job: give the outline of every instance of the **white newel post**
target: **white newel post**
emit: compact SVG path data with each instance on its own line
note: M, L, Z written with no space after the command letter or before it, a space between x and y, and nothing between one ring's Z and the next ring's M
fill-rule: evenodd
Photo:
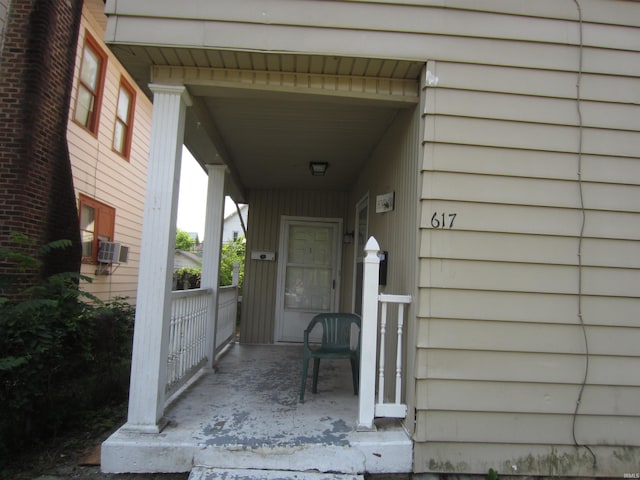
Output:
M357 429L363 431L370 431L375 429L373 423L375 411L376 348L377 336L379 269L380 260L378 254L380 247L374 237L370 237L365 246L366 255L364 260L361 326L361 348L360 371L359 400L359 413Z
M205 217L205 226L201 280L201 288L209 288L213 293L209 302L209 310L207 326L207 344L208 366L212 368L214 359L214 352L216 344L219 280L219 276L222 230L224 214L225 186L225 179L226 167L222 165L207 165L208 179L206 212Z
M166 423L163 418L164 411L171 301L173 262L182 149L186 108L192 103L185 86L153 85L149 86L154 93L151 138L144 212L132 361L128 420L125 428L148 433L159 433Z

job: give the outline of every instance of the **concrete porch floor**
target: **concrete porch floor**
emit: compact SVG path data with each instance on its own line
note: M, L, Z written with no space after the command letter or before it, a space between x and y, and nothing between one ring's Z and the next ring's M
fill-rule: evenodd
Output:
M301 346L257 346L236 344L220 359L215 372L207 370L168 407L165 413L169 423L160 434L142 434L119 429L102 446L102 470L106 472L188 472L195 466L222 468L349 473L406 473L412 471L412 442L399 422L391 419L376 421L377 432L357 432L358 397L353 394L349 361L325 361L321 363L317 394L311 394L311 370L310 366L304 405L298 402L302 353Z

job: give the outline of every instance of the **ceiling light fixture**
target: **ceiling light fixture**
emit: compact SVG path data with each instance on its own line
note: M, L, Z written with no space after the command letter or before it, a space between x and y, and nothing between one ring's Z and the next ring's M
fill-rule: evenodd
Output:
M311 162L310 161L309 166L312 176L324 176L329 165L327 162Z

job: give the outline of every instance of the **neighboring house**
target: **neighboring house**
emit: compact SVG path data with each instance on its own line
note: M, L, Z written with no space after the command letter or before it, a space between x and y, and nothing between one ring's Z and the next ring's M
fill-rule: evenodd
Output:
M224 219L222 238L222 243L225 244L238 238L245 235L244 233L243 224L246 228L247 223L248 205L244 204L240 206L241 218L237 209L227 215Z
M85 0L79 36L74 81L70 106L67 135L78 207L82 244L82 274L92 278L92 283L83 283L83 288L106 301L116 296L126 297L135 304L137 281L151 123L151 102L103 42L106 20L103 0Z
M194 242L195 247L197 248L201 243L197 232L188 232L189 236Z
M180 269L185 268L201 270L202 266L202 258L198 253L181 250L176 249L174 255L173 271L175 272ZM174 274L172 288L174 290L181 289L190 289L189 280L183 281L183 284L178 285L178 280Z
M130 403L126 432L158 433L163 427L171 263L176 193L175 180L182 140L210 175L202 284L217 298L217 265L224 193L251 206L240 339L244 343L299 342L310 315L323 310L361 311L363 255L365 240L373 235L386 253L387 274L381 292L410 295L401 396L407 407L404 425L413 443L413 474L486 474L488 464L521 475L620 477L639 468L640 432L640 159L640 2L609 0L513 2L468 0L397 2L323 1L141 0L134 2L108 2L107 43L155 104L148 191L161 193L145 214ZM315 295L303 309L288 301L307 289ZM108 445L103 469L124 468ZM272 458L260 448L244 452L267 465ZM145 454L144 468L153 468L152 453ZM323 176L310 173L310 167L328 168ZM338 456L333 470L343 469Z
M60 272L73 272L79 270L80 250L76 209L67 147L65 137L78 28L81 12L81 1L53 0L46 2L34 2L30 0L0 0L0 95L2 99L0 107L0 246L9 246L12 232L25 234L35 241L34 249L55 240L65 239L73 241L73 248L53 251L46 257L42 271L24 275L17 274L9 264L0 264L0 274L9 273L14 277L10 290L35 284L42 275Z
M174 270L177 270L181 268L193 268L200 269L202 266L202 258L195 253L182 250L175 250L174 261Z

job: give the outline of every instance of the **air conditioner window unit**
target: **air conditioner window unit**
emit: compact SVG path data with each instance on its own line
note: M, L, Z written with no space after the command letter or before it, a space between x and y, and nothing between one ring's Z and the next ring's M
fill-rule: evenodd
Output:
M98 262L103 263L126 263L128 259L128 255L129 247L122 245L116 242L103 242L101 242L98 254Z

